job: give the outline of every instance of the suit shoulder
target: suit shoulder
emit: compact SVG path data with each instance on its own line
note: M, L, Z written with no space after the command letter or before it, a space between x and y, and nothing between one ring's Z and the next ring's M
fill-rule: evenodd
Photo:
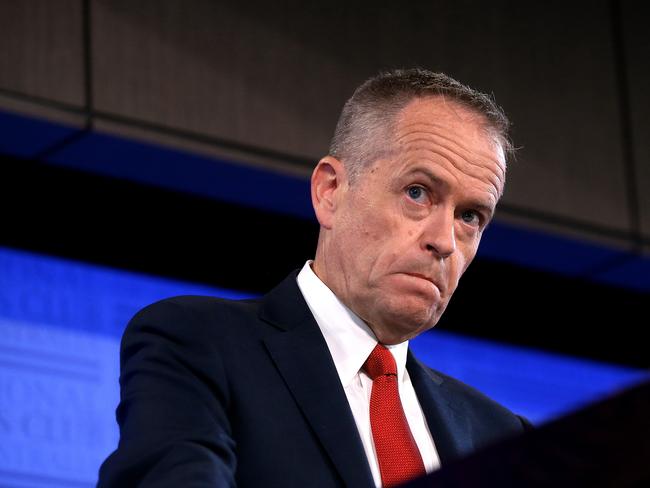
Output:
M513 429L514 431L529 430L532 426L528 420L514 413L506 407L475 388L457 379L443 373L424 366L429 371L432 376L440 381L440 386L448 392L454 400L455 404L461 406L464 414L471 418L481 419L484 422L493 422L497 424L502 424L504 428Z
M171 306L182 307L195 310L206 309L217 307L256 307L259 302L259 298L243 299L237 300L205 295L178 295L161 299L143 307L140 311L146 310L152 308Z
M430 368L427 368L436 375L440 377L444 382L444 387L458 395L466 401L483 405L503 411L505 413L513 413L505 407L496 401L474 387L469 385L458 379Z
M532 430L534 427L529 420L522 416L517 414L473 387L468 385L463 382L442 373L435 372L444 378L444 387L456 397L456 404L468 421L473 425L478 445L486 445L494 441L523 433Z
M196 337L212 336L216 334L223 335L229 330L237 331L239 325L244 326L254 321L258 311L259 305L259 299L231 300L210 296L188 295L180 295L163 299L150 304L137 311L128 323L125 333L125 337L136 332L150 331L175 337L179 334Z
M259 299L233 300L210 296L192 295L178 295L159 300L143 307L134 315L133 319L145 317L161 317L173 316L180 314L202 318L221 314L234 313L247 313L256 314L259 306Z

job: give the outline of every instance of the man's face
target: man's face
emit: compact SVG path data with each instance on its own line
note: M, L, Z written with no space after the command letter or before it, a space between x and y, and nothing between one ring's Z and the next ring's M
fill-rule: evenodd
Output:
M502 192L505 178L505 161L501 146L485 130L478 116L461 106L441 97L415 99L397 117L395 140L386 142L394 145L390 155L371 163L350 186L346 176L342 179L328 235L324 240L323 253L317 255L314 269L341 300L367 323L381 342L390 344L402 342L435 325L445 309L463 273L475 256L483 230L491 218Z

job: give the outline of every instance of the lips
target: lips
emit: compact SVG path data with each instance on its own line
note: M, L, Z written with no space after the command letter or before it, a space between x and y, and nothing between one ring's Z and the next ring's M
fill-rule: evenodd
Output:
M422 279L431 282L440 292L441 294L443 291L441 286L440 286L438 281L433 279L432 277L420 273L406 272L405 273L406 275Z

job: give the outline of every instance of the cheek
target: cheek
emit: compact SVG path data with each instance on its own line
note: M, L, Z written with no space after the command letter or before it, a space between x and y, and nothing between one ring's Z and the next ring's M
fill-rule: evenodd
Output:
M456 259L451 263L448 275L449 291L448 295L451 295L458 285L461 278L473 260L477 250L477 245L471 245L460 249Z
M356 269L356 275L350 279L364 281L372 288L381 286L380 281L383 276L391 272L399 261L412 254L413 241L418 232L417 223L407 219L394 206L394 201L370 201L363 198L359 198L350 203L346 219L341 222L341 230L345 235L346 249L342 251L347 255L350 267Z
M347 271L347 280L364 286L370 279L383 246L386 232L382 231L382 224L372 213L363 212L352 218L340 221L336 231L340 235L336 238L339 255L343 257L342 264Z
M373 220L369 219L358 220L350 222L350 226L346 226L345 233L345 239L346 251L352 260L365 260L376 253L377 249L382 246L383 235L379 228Z
M349 225L345 226L350 240L354 242L355 247L365 253L372 255L378 255L379 251L386 248L389 242L396 233L396 222L392 219L386 210L376 206L365 205L361 201L355 212L354 218L350 219ZM356 256L361 258L364 256Z

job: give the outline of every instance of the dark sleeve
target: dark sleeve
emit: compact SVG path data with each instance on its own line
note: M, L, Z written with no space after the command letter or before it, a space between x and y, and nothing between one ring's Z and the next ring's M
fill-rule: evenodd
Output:
M522 425L523 431L527 432L531 431L535 429L534 425L526 418L520 415L517 415Z
M98 488L121 487L211 487L234 486L235 457L227 411L229 402L226 377L216 341L216 335L184 297L158 302L140 311L129 323L122 340L120 367L120 403L117 410L117 419L120 429L120 440L117 450L103 463L99 473Z

